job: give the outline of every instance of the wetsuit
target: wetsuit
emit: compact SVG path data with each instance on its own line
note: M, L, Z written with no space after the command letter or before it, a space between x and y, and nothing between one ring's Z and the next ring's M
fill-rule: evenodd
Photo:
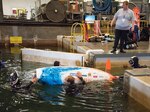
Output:
M17 80L19 81L15 84L10 84L11 88L13 92L26 93L27 92L28 93L29 92L31 87L33 84L33 82L31 80L30 82L26 84L22 84L20 80Z
M70 96L75 96L82 91L85 84L85 80L84 82L83 77L78 77L82 83L80 84L75 84L74 81L70 82L70 83L66 89L66 94Z
M145 65L141 66L139 63L139 58L136 56L135 56L131 57L131 59L129 61L129 65L130 63L131 67L136 68L147 68L147 66Z

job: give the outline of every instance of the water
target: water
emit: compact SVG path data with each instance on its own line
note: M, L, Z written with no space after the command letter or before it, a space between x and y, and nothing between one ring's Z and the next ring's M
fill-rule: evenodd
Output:
M6 68L0 70L0 112L150 112L145 107L138 103L130 97L122 92L122 83L121 81L109 82L93 82L88 84L83 88L82 92L78 94L75 96L69 96L65 94L64 86L49 86L38 84L34 85L32 88L30 93L15 93L11 91L10 90L8 82L8 76L14 69L20 72L20 76L22 79L26 78L27 80L30 76L27 74L27 71L40 67L51 66L45 64L37 63L25 62L21 62L21 59L20 54L12 54L9 49L1 49L1 55L0 60L2 60L6 62ZM122 74L122 69L120 72L114 73L114 75Z

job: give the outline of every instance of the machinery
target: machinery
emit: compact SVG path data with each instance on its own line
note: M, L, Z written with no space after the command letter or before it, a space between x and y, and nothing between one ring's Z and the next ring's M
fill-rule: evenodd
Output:
M48 4L43 4L39 7L38 12L36 18L37 16L38 21L43 21L45 20L53 22L61 22L65 19L66 11L64 6L60 1L56 0L53 0L47 3Z
M42 4L39 8L37 12L36 17L38 21L43 21L60 22L65 22L63 21L72 22L80 22L84 19L84 15L89 14L96 14L101 13L105 11L106 11L106 13L108 8L110 12L111 6L111 0L94 0L89 2L83 2L79 0L68 0L66 4L65 2L64 5L61 1L57 0L52 0L46 4Z
M48 21L57 23L58 22L66 22L71 23L78 22L82 22L82 20L84 20L85 15L93 15L97 16L97 19L100 20L111 20L113 16L120 7L120 2L118 2L114 0L98 0L84 1L84 2L80 0L69 0L65 1L59 0L52 0L48 2L48 3L40 5L38 8L38 12L37 10L35 16L37 21ZM132 9L137 6L136 5L135 3L129 2L129 8Z
M109 12L110 13L111 12L112 0L93 0L94 12L96 13Z
M69 22L79 22L80 21L81 22L82 21L83 7L83 2L80 0L68 0L67 3L67 8L66 13L67 17L66 15L66 20Z

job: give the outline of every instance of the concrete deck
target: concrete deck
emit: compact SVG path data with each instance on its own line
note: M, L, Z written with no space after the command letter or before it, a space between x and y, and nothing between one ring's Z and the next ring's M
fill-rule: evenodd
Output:
M103 53L108 54L110 54L110 49L111 51L114 43L115 42L74 42L73 47L74 45L75 50L77 50L77 47L81 46L79 47L83 46L82 50L83 49L103 49L105 52ZM150 42L148 41L142 41L138 42L138 48L136 49L127 49L129 50L125 49L125 51L128 53L150 53ZM68 38L63 38L62 41L64 46L62 47L68 46L69 48L70 44L70 39ZM83 50L82 54L83 53L84 53L86 52L83 52L87 50ZM118 54L119 54L119 52L115 53ZM81 51L76 51L79 52Z
M90 53L87 60L88 60L88 62L92 63L92 67L100 68L98 67L101 66L105 66L106 61L109 57L111 61L113 67L116 66L129 66L128 64L129 58L135 55L139 57L140 61L140 64L150 66L150 42L148 41L140 41L142 42L138 42L138 46L140 46L136 49L125 49L126 53L120 53L118 49L116 53L117 54L113 54L109 52L112 50L114 42L74 42L72 46L74 52L86 54L86 53L88 50L103 49L105 53L101 54L98 52ZM59 36L58 41L58 45L59 45L65 49L67 49L69 52L71 47L70 41L70 37L67 37Z
M150 91L150 69L148 68L142 68L140 69L126 70L124 74L124 91L137 101L149 109L150 109L150 93L149 95Z

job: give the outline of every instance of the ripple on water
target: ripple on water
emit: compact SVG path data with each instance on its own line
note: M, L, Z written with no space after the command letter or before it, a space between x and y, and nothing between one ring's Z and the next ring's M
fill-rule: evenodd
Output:
M32 94L25 94L15 93L11 91L10 90L9 85L7 81L8 75L14 71L12 70L17 70L19 73L21 78L24 79L30 79L31 75L32 74L27 74L27 72L36 68L50 66L45 64L28 62L22 62L21 64L20 57L20 56L13 54L7 54L6 52L6 55L2 57L6 63L6 68L0 70L0 111L5 112L24 112L28 111L31 112L78 112L76 111L83 112L91 112L95 111L100 112L132 112L130 111L138 112L140 109L140 112L150 112L146 108L142 106L135 101L129 97L125 98L127 97L122 92L122 83L113 82L115 83L107 82L93 82L86 85L85 86L81 93L76 96L67 96L66 94L63 86L46 86L37 84L33 86L32 90Z

